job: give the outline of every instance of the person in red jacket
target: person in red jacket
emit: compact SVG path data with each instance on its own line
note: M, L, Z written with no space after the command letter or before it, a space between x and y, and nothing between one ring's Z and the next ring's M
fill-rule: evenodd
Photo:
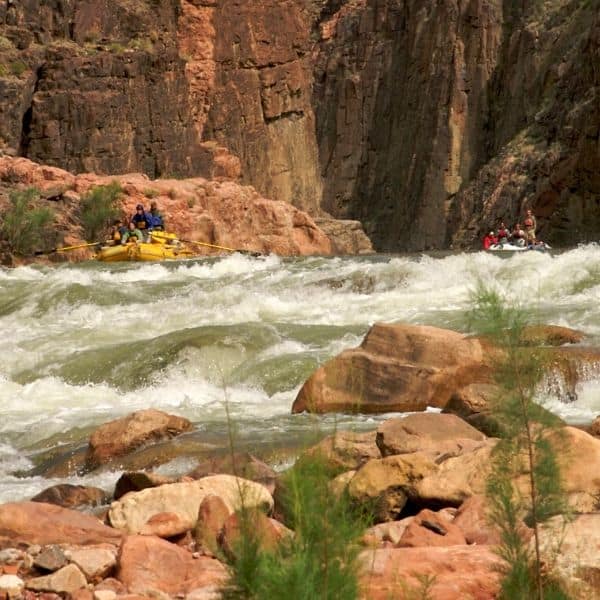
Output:
M498 243L498 238L495 236L493 231L491 231L484 237L483 242L483 246L484 250L488 250L491 246Z

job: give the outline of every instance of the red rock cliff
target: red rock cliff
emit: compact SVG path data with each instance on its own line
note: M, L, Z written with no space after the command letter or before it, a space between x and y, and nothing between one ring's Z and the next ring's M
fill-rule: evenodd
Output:
M325 212L338 218L360 219L379 250L402 250L471 245L500 218L515 220L526 205L538 213L542 235L551 242L570 243L594 238L600 229L599 74L599 0L512 3L493 0L263 0L255 2L240 0L112 0L31 0L24 4L8 0L0 4L0 141L6 151L78 172L90 170L105 174L141 171L152 177L174 176L238 177L265 196L289 202L317 217Z

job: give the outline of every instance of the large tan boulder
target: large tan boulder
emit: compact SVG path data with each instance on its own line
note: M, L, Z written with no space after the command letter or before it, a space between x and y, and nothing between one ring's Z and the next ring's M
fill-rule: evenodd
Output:
M306 451L310 455L317 455L321 457L333 468L347 470L356 469L364 464L369 460L382 457L380 451L376 443L376 431L363 432L340 431L326 437L317 444Z
M20 543L41 545L67 543L78 545L86 545L99 543L120 544L122 532L102 524L97 518L77 511L49 504L37 502L21 502L0 505L0 546L7 543L14 544Z
M174 483L130 493L112 503L109 512L109 518L113 527L131 533L153 534L168 537L193 529L198 521L199 508L203 499L209 495L219 496L231 512L240 509L243 504L247 508L257 508L269 513L273 507L273 500L267 489L260 484L233 476L224 474L206 477L196 481ZM154 532L152 524L156 525Z
M498 571L501 561L490 546L466 545L457 546L406 548L389 548L363 551L360 556L362 567L360 599L365 600L387 600L394 598L424 597L423 584L425 577L429 577L433 582L426 597L432 600L455 600L472 598L479 600L492 600L496 598L499 590L500 575Z
M481 494L485 492L487 478L490 471L491 452L498 440L488 439L477 448L469 452L448 458L439 464L436 470L416 483L412 491L416 501L427 505L459 506L464 500L475 494Z
M406 455L397 455L384 458L371 460L358 470L348 484L347 489L350 497L359 503L364 503L375 508L375 519L378 521L395 520L405 506L408 496L412 491L426 477L437 471L437 467L428 456L420 452Z
M174 544L153 536L134 536L125 537L120 553L117 572L117 577L126 587L130 593L156 596L156 591L162 592L174 597L179 594L185 594L193 590L223 584L227 578L227 571L224 565L216 559L203 556L195 557L188 551Z
M192 429L192 425L190 421L182 417L171 415L155 409L149 409L135 412L127 416L105 424L96 429L90 439L87 457L88 466L93 467L106 463L115 458L126 454L143 445L163 439L175 436Z
M405 454L419 451L435 457L456 455L473 449L486 439L486 436L455 415L449 414L425 413L419 413L400 418L389 419L380 425L377 431L376 441L383 457L398 454Z
M554 569L565 581L580 583L589 594L578 596L592 599L600 597L600 513L578 514L566 522L562 517L555 517L540 527L540 547L544 563L549 569ZM531 539L532 551L534 541Z
M550 439L557 456L563 482L564 489L568 496L569 505L577 512L592 512L598 509L598 499L600 495L600 440L582 430L567 425L551 433Z
M489 381L491 374L483 341L448 330L426 326L378 323L374 325L358 348L347 350L325 363L305 383L291 408L294 413L305 411L320 413L339 411L371 413L421 411L428 406L444 407L455 391L471 383Z

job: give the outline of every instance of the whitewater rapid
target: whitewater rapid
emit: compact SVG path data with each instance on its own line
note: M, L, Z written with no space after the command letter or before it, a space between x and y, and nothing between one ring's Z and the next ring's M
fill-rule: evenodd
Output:
M23 267L0 270L0 430L0 503L29 497L58 480L110 488L118 476L111 472L52 480L35 474L35 466L60 450L80 447L95 426L138 409L153 407L192 419L199 434L216 445L227 436L226 406L239 435L250 448L279 444L314 427L314 419L289 413L298 389L318 365L347 348L358 345L370 326L377 321L436 325L466 332L471 295L479 281L498 287L510 301L528 306L538 321L584 330L588 344L600 344L600 246L594 244L555 254L529 252L507 257L479 252L438 255L284 259L274 256L252 258L236 254L221 258L150 264L106 264L90 262L73 265ZM600 381L591 380L580 387L577 401L568 405L558 398L540 398L548 407L570 422L589 422L600 413ZM381 417L330 416L321 418L322 427L374 427ZM195 461L179 458L172 469L183 471Z

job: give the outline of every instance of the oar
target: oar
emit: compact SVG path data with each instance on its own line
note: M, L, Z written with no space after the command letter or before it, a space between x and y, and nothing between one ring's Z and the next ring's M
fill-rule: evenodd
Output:
M58 247L51 250L45 251L35 251L33 255L51 254L53 253L67 251L85 247L95 246L100 245L105 242L93 242L91 243L87 243L70 246L62 247Z
M224 250L231 252L238 252L244 254L249 254L253 256L253 257L257 257L261 256L261 253L253 251L237 249L232 248L208 243L178 238L182 242L196 245L209 247L217 249Z

